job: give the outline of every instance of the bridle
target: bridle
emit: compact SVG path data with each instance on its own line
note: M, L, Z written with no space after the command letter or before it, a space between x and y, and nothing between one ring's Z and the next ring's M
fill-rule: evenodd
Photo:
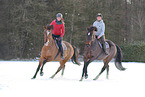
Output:
M46 28L46 26L43 26L44 30L45 44L47 42L48 44L51 40L51 37L48 36L52 33L52 29L51 28L49 29ZM48 24L48 26L49 26L49 25Z
M95 33L93 28L92 30L91 26L88 30L86 41L86 45L87 47L91 46L92 41L96 40L95 39Z

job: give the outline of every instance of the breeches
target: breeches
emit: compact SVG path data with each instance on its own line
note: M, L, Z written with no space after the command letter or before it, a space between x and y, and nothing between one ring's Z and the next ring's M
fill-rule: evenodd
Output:
M99 40L101 43L102 44L104 45L105 43L105 35L104 35L100 37ZM96 38L98 37L97 35Z
M56 35L52 34L53 39L56 40L57 44L59 46L59 50L61 51L62 55L63 53L62 41L62 37L61 39L60 35Z

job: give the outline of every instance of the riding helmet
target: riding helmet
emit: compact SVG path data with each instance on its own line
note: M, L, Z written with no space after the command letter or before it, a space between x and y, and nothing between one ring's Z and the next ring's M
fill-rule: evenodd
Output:
M62 18L64 16L60 13L59 13L55 16L58 17Z
M95 16L98 17L99 16L103 18L103 15L100 13L99 13Z

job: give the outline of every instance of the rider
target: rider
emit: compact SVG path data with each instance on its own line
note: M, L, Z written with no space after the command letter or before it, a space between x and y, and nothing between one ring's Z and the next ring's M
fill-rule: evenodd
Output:
M94 25L97 29L97 31L95 31L95 35L97 39L101 40L102 44L102 48L106 56L107 55L109 54L106 52L105 38L105 33L104 35L105 29L105 25L102 19L103 17L101 13L98 13L96 17L97 17L97 20L93 23L93 27Z
M61 58L64 59L63 53L62 40L63 37L65 33L65 28L64 24L63 15L60 13L59 12L56 16L56 19L51 22L50 25L53 25L53 29L52 34L53 39L56 40L58 45L61 52Z

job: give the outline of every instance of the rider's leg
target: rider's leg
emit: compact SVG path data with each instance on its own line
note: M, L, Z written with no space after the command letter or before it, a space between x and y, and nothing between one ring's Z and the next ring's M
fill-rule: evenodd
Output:
M62 41L62 37L59 36L61 35L56 35L52 34L53 39L56 40L59 47L59 49L61 52L61 58L64 59L63 52Z
M109 55L108 54L106 50L105 40L105 36L103 35L104 36L100 37L100 39L102 43L102 48L105 54L105 55Z
M58 44L60 48L61 54L61 58L64 59L63 49L62 44L62 38L60 36L60 41L59 39Z

